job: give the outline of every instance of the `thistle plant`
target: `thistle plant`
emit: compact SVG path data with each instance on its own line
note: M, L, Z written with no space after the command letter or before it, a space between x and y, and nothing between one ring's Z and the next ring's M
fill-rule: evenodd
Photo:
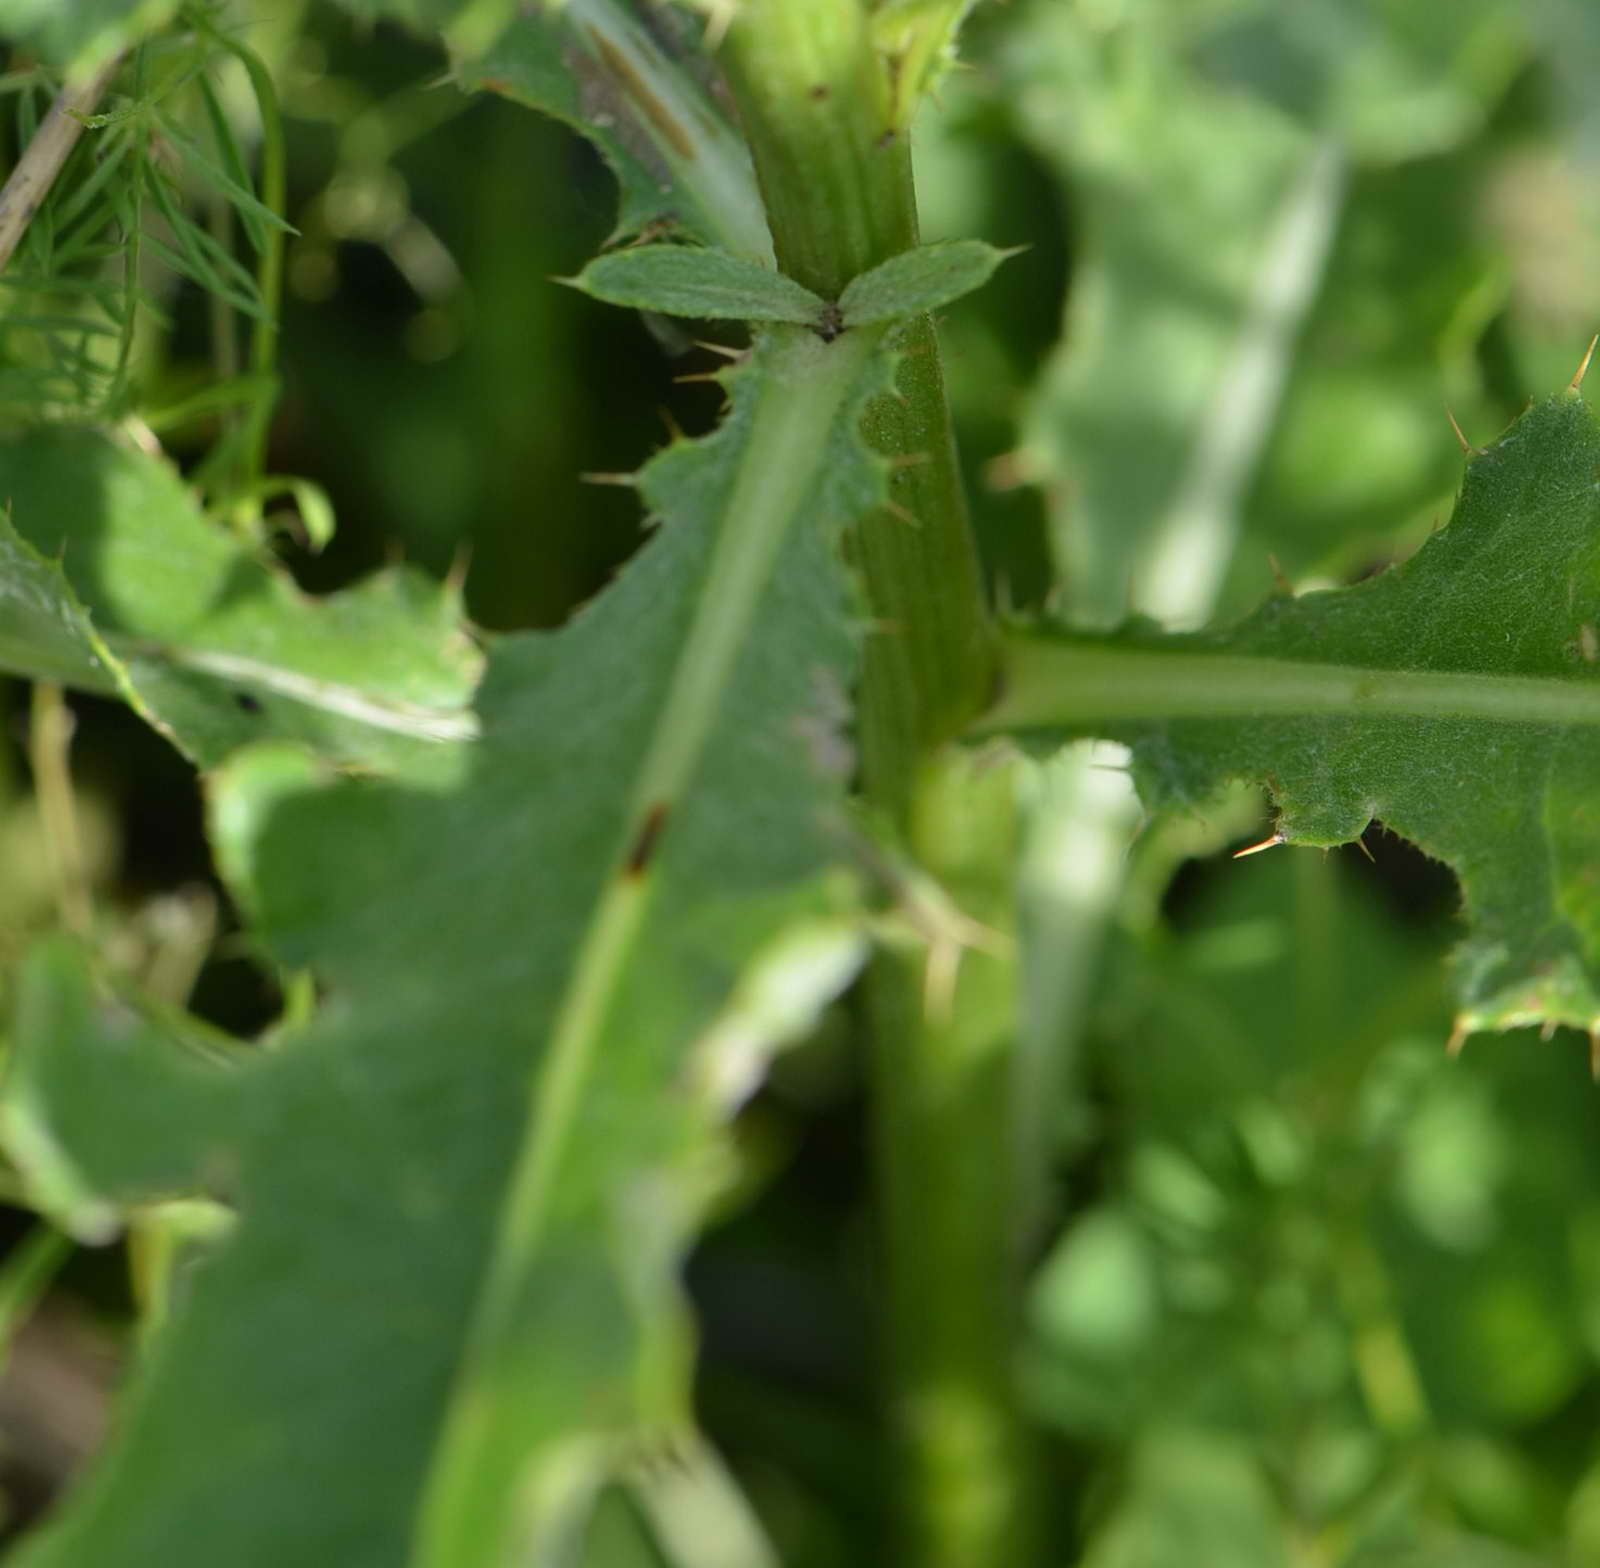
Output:
M1481 133L1513 70L1501 6L1400 38L1374 21L1347 59L1292 21L1105 18L1087 3L970 16L971 0L348 2L339 26L401 25L444 48L450 94L503 98L572 126L616 179L616 227L564 286L687 343L717 323L717 422L621 474L648 532L611 581L555 629L487 632L468 618L461 575L396 563L315 596L291 572L335 536L323 479L270 472L290 210L291 28L263 29L247 4L67 4L2 4L15 158L0 204L0 665L34 682L33 771L56 911L7 951L0 1143L40 1230L11 1267L27 1303L76 1243L130 1239L143 1330L110 1440L14 1560L35 1566L301 1562L453 1568L581 1561L776 1562L791 1547L701 1430L684 1261L736 1182L741 1120L781 1054L847 1020L869 1105L882 1511L862 1550L934 1567L1059 1560L1074 1530L1094 1563L1176 1561L1160 1488L1200 1461L1133 1415L1162 1362L1152 1325L1183 1293L1182 1244L1130 1204L1066 1218L1056 1186L1072 1119L1094 1103L1075 1067L1098 1033L1171 983L1177 1034L1226 1013L1222 981L1165 953L1152 914L1182 857L1237 819L1239 782L1266 788L1268 847L1356 845L1382 825L1455 873L1464 916L1438 1048L1531 1025L1600 1036L1600 754L1600 436L1578 373L1466 458L1451 515L1373 576L1307 587L1234 546L1255 485L1282 482L1302 344L1318 398L1319 302L1350 286L1338 222L1370 222L1371 190ZM1017 609L984 562L958 455L939 322L1006 288L1016 234L922 236L913 132L967 91L957 65L968 26L985 70L1012 83L1017 128L1069 160L1084 214L1064 344L1018 409L1005 475L1044 496L1059 577ZM283 1005L256 1039L229 1034L186 1004L211 926L178 959L130 948L94 891L69 761L63 689L121 701L198 772L215 872ZM1349 1562L1392 1523L1391 1477L1446 1460L1422 1452L1427 1399L1363 1218L1327 1201L1352 1353L1317 1399L1369 1409L1360 1476L1340 1491L1316 1455L1266 1453L1239 1493L1311 1562ZM1303 1074L1197 1087L1273 1191L1299 1192L1307 1139L1385 1135L1375 1043L1340 1054L1327 986L1300 976ZM1070 1528L1053 1515L1047 1426L1127 1443L1126 1502ZM1130 1191L1219 1215L1200 1165L1222 1145L1150 1135L1128 1154ZM205 300L206 378L180 386L164 371L180 308ZM1337 923L1338 894L1297 870L1300 952ZM1287 109L1255 77L1282 69L1303 56L1319 90ZM1416 511L1438 493L1433 456L1391 487ZM1284 527L1296 579L1339 554ZM1451 282L1456 334L1490 283ZM1195 351L1170 371L1153 352L1165 324ZM1224 1062L1254 1036L1237 1020L1210 1030ZM1127 1097L1160 1125L1171 1085ZM1250 1487L1286 1475L1281 1518ZM1230 177L1181 183L1191 156Z

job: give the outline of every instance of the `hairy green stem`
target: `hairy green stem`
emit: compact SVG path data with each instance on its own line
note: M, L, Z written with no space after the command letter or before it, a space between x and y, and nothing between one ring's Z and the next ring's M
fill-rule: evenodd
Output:
M928 964L951 963L948 990L935 1013L925 1006L923 957L884 955L869 978L876 1169L885 1276L883 1332L889 1376L889 1419L897 1471L897 1561L941 1568L978 1568L1019 1559L1019 1428L1009 1395L1013 1292L1005 1265L1010 1192L1008 1063L1010 976L998 988L982 962L954 963L930 948ZM933 325L924 317L901 329L897 397L881 399L867 414L867 433L875 447L897 461L889 505L864 519L849 541L873 616L857 713L863 787L869 804L922 851L938 839L915 831L926 758L967 724L989 695L994 654L978 564L965 509ZM825 298L836 298L851 278L919 241L909 147L897 114L890 73L874 48L861 0L756 0L738 11L725 48L729 77L754 159L780 269ZM984 1050L968 1051L980 1016Z
M916 1053L883 1051L880 1067L898 1073L892 1093L878 1083L883 1197L893 1270L892 1364L898 1373L894 1412L913 1480L904 1527L912 1561L934 1568L975 1568L1028 1562L1032 1523L1030 1458L1018 1407L1009 1348L1015 1343L1018 1186L1016 888L1019 761L1008 765L948 747L924 765L910 827L910 846L948 904L924 914L927 949L915 991L892 971L875 1001L880 1028L894 1008L914 1007L899 1037Z
M1051 729L1081 730L1087 725L1165 718L1221 718L1328 715L1345 717L1392 716L1556 725L1600 724L1600 684L1586 679L1372 668L1211 653L1194 647L1144 648L1082 639L1015 636L1007 641L1002 696L975 728L978 733Z
M875 447L897 461L889 507L866 518L852 540L875 624L868 644L859 723L868 795L903 823L920 753L957 734L988 696L994 659L981 577L966 511L933 324L921 317L902 330L897 394L868 410L867 431ZM728 72L753 155L780 270L830 300L857 274L918 244L917 220L908 139L894 128L889 77L873 48L860 0L764 0L741 11L727 39Z
M783 272L825 298L835 298L857 274L917 243L917 222L907 139L894 131L889 83L871 45L866 13L857 0L764 0L744 8L730 30L726 48L730 77L751 148L778 264Z

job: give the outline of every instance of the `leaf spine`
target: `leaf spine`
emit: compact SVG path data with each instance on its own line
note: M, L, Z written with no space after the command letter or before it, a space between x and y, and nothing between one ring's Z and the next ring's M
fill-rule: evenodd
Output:
M1268 838L1257 843L1235 851L1231 858L1237 859L1256 854L1285 843L1287 838L1281 833L1275 833Z
M1580 392L1581 386L1589 367L1597 343L1600 343L1600 334L1596 334L1591 340L1577 369L1569 384L1569 390L1575 393Z
M1446 416L1455 435L1464 456L1469 460L1478 454L1479 449L1473 447L1464 435L1453 413L1447 406L1445 410Z

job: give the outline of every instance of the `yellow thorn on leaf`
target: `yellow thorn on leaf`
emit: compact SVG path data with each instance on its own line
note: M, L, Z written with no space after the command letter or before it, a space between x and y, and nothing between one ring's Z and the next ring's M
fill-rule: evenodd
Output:
M1253 845L1240 849L1233 854L1232 858L1241 858L1261 852L1284 843L1287 839L1280 833L1274 833L1271 837Z
M721 344L706 340L693 340L696 347L725 358L731 362L737 363L748 357L748 350Z
M1600 334L1596 334L1589 343L1582 360L1569 385L1569 389L1574 392L1579 391L1588 369L1597 344L1600 340Z
M458 598L462 593L472 560L472 541L464 540L459 542L454 552L444 580L445 591L453 598Z

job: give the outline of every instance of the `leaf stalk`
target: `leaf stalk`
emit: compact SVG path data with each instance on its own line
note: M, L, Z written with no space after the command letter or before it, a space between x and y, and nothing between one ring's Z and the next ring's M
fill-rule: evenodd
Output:
M1015 634L1006 639L1002 697L974 728L977 734L1050 730L1079 731L1101 724L1119 725L1150 719L1284 717L1403 717L1552 725L1600 725L1600 680L1555 676L1518 676L1468 672L1388 669L1209 653L1197 647L1141 648L1082 639Z

